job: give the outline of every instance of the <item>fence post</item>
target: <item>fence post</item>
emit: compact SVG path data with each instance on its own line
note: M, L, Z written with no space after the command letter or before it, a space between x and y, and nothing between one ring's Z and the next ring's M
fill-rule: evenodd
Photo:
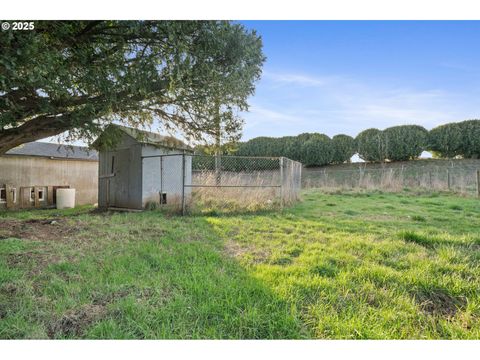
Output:
M429 171L429 185L431 189L433 188L432 173L433 172Z
M477 193L477 197L480 197L480 170L477 169L476 174L476 179Z
M281 204L281 208L283 208L284 204L284 158L282 157L281 156L279 160L280 164L280 192Z
M447 169L447 185L449 191L451 188L451 178L449 169Z
M221 185L221 154L219 150L218 150L215 155L215 171L216 185L219 186Z
M163 156L160 156L160 205L163 205Z
M298 162L296 163L298 179L297 182L297 187L295 195L295 200L298 200L300 195L299 196L302 186L303 168L302 164Z
M404 166L402 163L401 170L401 178L402 188L405 188L405 179L404 170Z
M185 153L183 153L182 156L182 216L185 215Z

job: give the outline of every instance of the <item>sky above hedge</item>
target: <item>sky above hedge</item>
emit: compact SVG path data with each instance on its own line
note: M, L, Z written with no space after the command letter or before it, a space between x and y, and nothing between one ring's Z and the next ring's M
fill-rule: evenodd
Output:
M242 141L259 136L275 136L296 135L303 132L320 132L331 136L342 133L354 136L366 128L375 127L382 129L393 125L412 124L422 125L428 129L444 123L480 117L480 69L478 62L480 51L480 22L466 22L444 21L440 22L400 21L319 21L309 22L287 21L244 21L244 25L257 31L262 37L267 58L262 79L258 84L256 94L250 99L251 111L245 114L246 124Z

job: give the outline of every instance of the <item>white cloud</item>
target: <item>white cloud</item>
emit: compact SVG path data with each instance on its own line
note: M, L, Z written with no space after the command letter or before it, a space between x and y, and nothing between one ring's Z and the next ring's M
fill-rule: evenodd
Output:
M326 85L335 78L329 77L318 77L314 76L295 73L287 73L269 72L267 71L263 73L263 78L272 82L277 86L291 86L291 85L303 87L322 87Z
M343 75L317 76L292 72L283 73L277 72L267 72L259 87L250 112L246 117L245 139L257 136L274 136L293 135L305 132L321 132L332 136L339 133L344 133L354 136L359 132L370 127L385 128L390 126L406 124L417 124L430 128L447 122L463 120L469 118L477 118L480 111L480 104L463 95L446 91L441 88L430 88L422 89L397 85L402 81L395 82L390 79L388 83L376 79L358 80Z

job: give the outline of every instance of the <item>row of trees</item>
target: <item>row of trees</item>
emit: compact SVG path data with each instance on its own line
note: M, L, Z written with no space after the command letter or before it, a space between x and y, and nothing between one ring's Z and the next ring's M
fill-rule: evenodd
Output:
M428 131L421 126L411 125L394 126L383 130L372 128L362 131L354 138L343 134L334 136L330 139L327 135L316 133L304 133L297 136L288 136L279 138L257 137L239 145L236 155L253 156L284 156L301 162L307 166L318 166L348 162L356 152L363 160L372 162L413 160L419 157L423 151L431 151L435 157L451 158L458 156L465 158L480 158L480 120L469 120L464 122L446 124Z
M341 134L330 138L326 135L317 133L304 133L297 136L290 136L278 138L262 137L255 138L239 145L236 155L249 156L284 156L301 162L307 166L317 166L335 163L342 163L349 160L352 155L356 153L355 140L350 136Z

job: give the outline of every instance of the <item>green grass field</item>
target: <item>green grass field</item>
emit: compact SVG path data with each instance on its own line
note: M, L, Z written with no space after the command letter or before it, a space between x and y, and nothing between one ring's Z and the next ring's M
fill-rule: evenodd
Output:
M270 212L246 215L182 217L171 217L157 212L102 214L83 208L68 211L46 210L0 213L0 338L335 338L350 339L449 338L480 339L480 200L473 198L464 198L441 194L367 193L326 194L311 190L303 193L303 202L280 213Z

